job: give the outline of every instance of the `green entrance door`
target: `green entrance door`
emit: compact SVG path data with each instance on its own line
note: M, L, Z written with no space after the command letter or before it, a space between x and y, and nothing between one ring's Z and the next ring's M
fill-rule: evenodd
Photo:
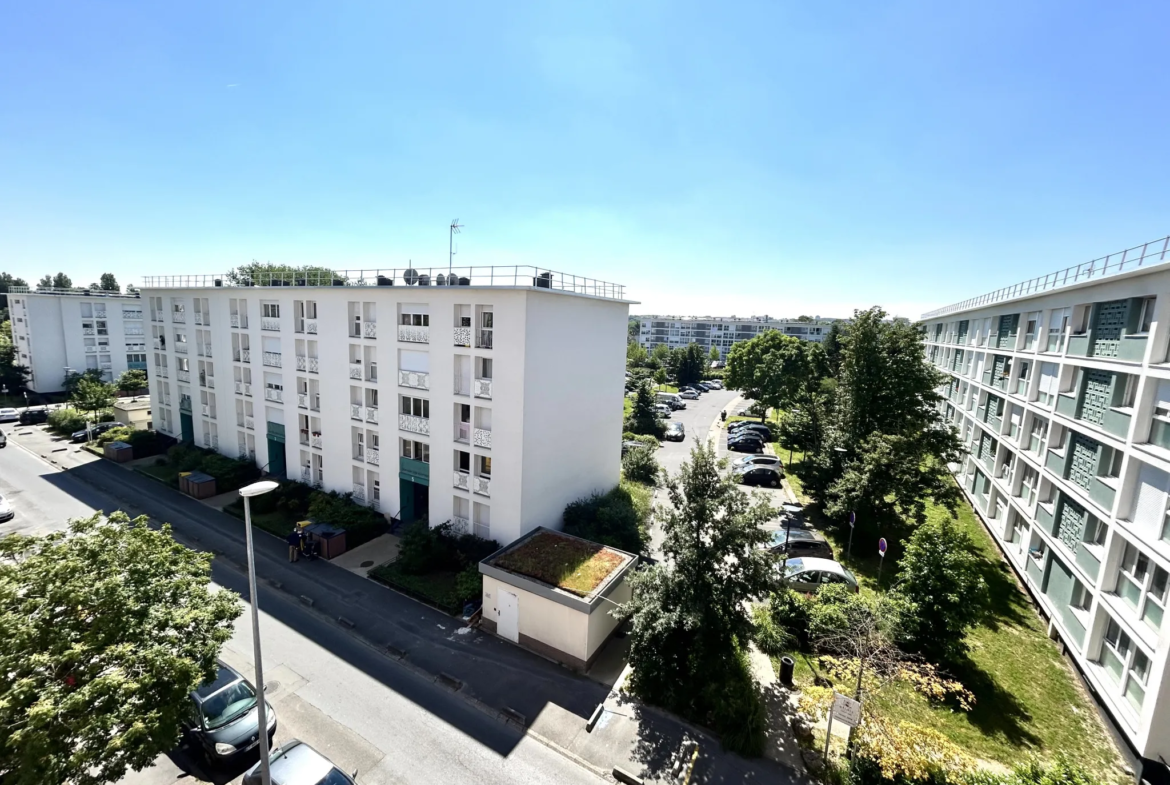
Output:
M402 522L408 524L427 519L429 511L429 490L428 486L405 479L400 479L400 491L401 509L399 517Z
M180 416L181 430L181 440L185 443L194 443L193 419L190 413L181 412Z
M282 478L286 477L286 465L285 446L283 441L278 441L272 438L268 438L268 443L269 461L268 470L269 474Z

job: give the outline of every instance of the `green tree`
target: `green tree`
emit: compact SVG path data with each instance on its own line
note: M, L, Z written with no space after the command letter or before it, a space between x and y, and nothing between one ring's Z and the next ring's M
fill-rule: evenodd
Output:
M69 531L41 537L8 536L0 539L0 681L0 770L7 785L39 785L65 782L88 785L118 781L128 770L141 770L180 741L181 722L189 710L189 692L215 674L217 657L242 609L238 596L229 590L213 591L210 584L211 555L194 551L174 541L169 526L151 530L144 516L131 521L125 513L115 511L106 522L100 514L70 522Z
M911 604L913 612L908 615L906 638L911 648L931 660L953 662L967 650L965 633L981 619L988 606L988 589L981 573L982 559L975 552L975 545L969 534L949 518L937 518L922 525L910 536L900 563L898 590Z
M654 372L653 377L654 381L658 388L664 387L667 381L667 373L666 369L660 367Z
M113 405L114 399L114 385L87 378L83 378L78 381L77 385L70 398L72 405L79 410L92 413L106 409Z
M774 558L763 546L769 538L761 525L775 515L763 497L749 497L732 478L726 475L710 446L696 446L677 476L666 480L671 505L655 510L664 533L662 561L631 577L632 599L613 612L618 618L629 622L630 689L639 697L687 717L711 724L730 748L757 755L762 744L764 723L758 688L745 665L744 651L755 630L747 603L766 595L778 582Z
M679 350L675 367L675 377L679 385L686 384L691 384L702 380L708 364L701 346L694 342Z
M665 344L659 343L651 351L651 357L654 362L656 367L664 368L668 366L670 355L670 348Z
M11 321L5 320L0 323L0 387L7 387L9 395L18 395L25 390L31 372L27 367L20 363L16 346L12 338Z
M724 381L729 388L740 390L746 396L769 408L787 409L800 404L817 387L824 374L823 352L817 344L808 343L774 330L768 330L750 340L737 343L729 351Z
M63 272L59 272L52 278L52 286L55 288L67 289L72 287L72 281L70 277Z
M102 371L98 369L88 369L83 372L70 371L65 375L63 383L63 389L71 395L76 391L78 386L83 379L98 382L102 382Z
M797 317L796 321L803 323L810 323L814 321L814 317L806 315L802 315Z
M708 354L708 360L711 362L716 362L720 360L721 356L720 349L716 346L712 345Z
M627 366L631 367L639 367L645 365L648 358L648 354L644 348L635 341L630 341L627 346Z
M115 276L111 273L103 273L100 278L99 286L102 291L120 292L121 288L117 281Z
M28 286L27 282L23 279L6 272L0 272L0 310L8 309L7 294L12 286Z
M254 262L234 268L227 273L228 279L234 284L265 286L277 285L294 286L298 280L304 280L308 286L331 285L336 281L345 279L331 269L313 265L299 266Z
M114 383L117 390L124 393L133 393L148 387L148 378L146 370L136 369L129 369L118 376Z
M841 322L835 320L830 326L821 344L824 350L829 374L835 377L839 374L841 354L841 342L843 334L847 326L843 327Z
M636 342L640 334L640 320L636 317L629 317L628 321L627 332L628 341Z
M648 485L656 485L660 469L654 456L654 448L648 446L629 450L622 460L622 473L625 478L632 481Z
M39 279L37 286L39 288L51 288L53 285L53 277L50 275L46 275Z
M659 437L663 435L665 428L662 419L658 417L654 409L655 399L648 383L642 381L637 387L631 413L624 425L623 431L641 435L644 434Z
M648 540L648 535L652 504L652 492L649 488L624 480L606 494L595 493L588 497L577 500L567 505L563 513L562 530L566 533L633 553L641 553Z

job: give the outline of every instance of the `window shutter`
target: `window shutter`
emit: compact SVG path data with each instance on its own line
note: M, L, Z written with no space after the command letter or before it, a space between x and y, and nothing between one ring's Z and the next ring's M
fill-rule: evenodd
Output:
M1170 476L1155 467L1143 463L1140 471L1132 520L1136 527L1147 530L1154 537L1160 536L1163 520L1167 505L1167 490L1170 485Z

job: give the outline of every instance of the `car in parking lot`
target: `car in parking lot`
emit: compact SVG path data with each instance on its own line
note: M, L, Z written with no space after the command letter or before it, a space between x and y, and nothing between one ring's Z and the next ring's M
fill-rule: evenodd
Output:
M738 439L728 439L728 450L738 452L748 452L757 453L762 451L765 443L760 437L745 437Z
M259 741L258 697L253 685L227 664L220 661L215 677L206 682L190 693L192 705L184 721L184 730L190 740L197 744L211 762L225 762L257 746ZM265 702L269 741L273 737L276 727L276 714L271 705Z
M751 455L736 459L732 465L733 469L739 469L748 465L759 466L768 466L777 468L781 468L781 463L780 458L774 455L762 454L764 455Z
M682 422L675 421L667 423L664 438L673 441L684 441L685 437L685 428Z
M21 412L19 419L20 424L25 425L41 424L48 421L49 411L47 407L43 407L38 409L27 409Z
M700 397L698 392L692 389L688 388L682 388L679 393L679 397L684 399L691 400L697 399Z
M721 390L723 389L723 385L722 381L717 379L709 380L706 383L712 386L714 389Z
M670 418L672 411L673 411L669 405L665 404L655 404L654 408L657 415L664 418Z
M767 435L753 429L742 429L728 434L728 442L743 439L755 439L765 441L769 440Z
M7 443L7 436L0 430L0 448L6 447Z
M117 422L103 422L91 426L88 432L84 429L72 433L71 438L71 442L83 442L90 438L96 438L112 428L118 427L121 424Z
M814 533L803 529L795 529L787 528L772 532L772 537L767 547L769 551L783 555L787 555L789 559L811 557L832 560L834 555L831 545L826 541L817 537Z
M270 772L272 785L356 785L357 772L348 775L339 769L326 757L304 742L294 739L273 750L269 758ZM263 779L259 760L244 776L242 780L243 785L261 785Z
M783 476L776 467L747 465L737 472L739 482L748 485L768 486L774 488L779 487Z
M0 423L5 422L15 422L19 420L19 414L16 408L9 407L0 408Z
M753 434L767 441L773 441L772 431L766 426L753 425L729 431L729 438L734 438L749 434Z
M15 512L11 505L10 501L0 494L0 522L12 520L15 516Z
M812 557L789 557L784 564L784 580L793 590L809 593L818 592L822 586L833 584L844 584L856 593L859 589L857 579L847 568L835 561L829 559Z

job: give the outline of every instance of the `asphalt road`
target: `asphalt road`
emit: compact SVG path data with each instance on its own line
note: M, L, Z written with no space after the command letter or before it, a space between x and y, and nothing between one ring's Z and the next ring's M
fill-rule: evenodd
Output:
M277 743L296 737L310 743L348 771L357 770L361 785L400 783L599 783L601 779L535 739L485 714L439 686L413 674L280 593L262 590L262 640L268 696L278 715ZM12 531L43 532L61 528L67 518L91 514L95 509L114 510L123 505L29 454L13 440L0 453L0 486L6 496L11 492L17 511L16 521L0 525L0 534ZM255 756L227 769L210 770L198 757L181 748L158 759L152 768L126 776L122 785L176 785L196 782L237 783ZM249 615L245 613L236 625L235 634L225 648L222 658L247 675L253 663ZM245 595L245 576L217 559L216 576L219 582Z
M719 412L739 395L736 391L716 390L702 394L698 399L686 401L687 409L673 412L670 420L684 423L686 438L681 442L662 441L662 446L655 455L660 465L672 476L678 472L683 462L688 459L691 449L698 443L706 439L711 425L719 416Z

